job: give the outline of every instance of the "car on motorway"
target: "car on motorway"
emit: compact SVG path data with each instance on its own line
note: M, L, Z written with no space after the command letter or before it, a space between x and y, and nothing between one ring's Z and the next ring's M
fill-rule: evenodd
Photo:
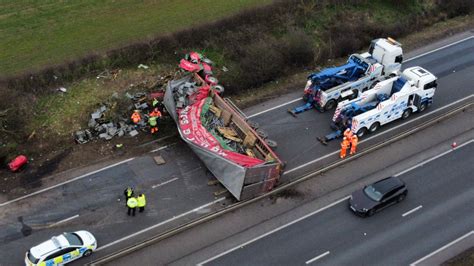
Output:
M45 266L56 265L62 265L70 262L82 257L90 256L97 247L97 242L94 236L90 232L82 230L83 231L70 232L66 232L58 236L55 236L48 240L38 245L33 247L28 251L26 252L25 259L25 265L31 265Z
M407 195L408 191L404 182L397 177L391 176L378 181L352 193L349 200L349 205L351 210L358 215L366 217L371 216L380 210L391 205L402 201Z

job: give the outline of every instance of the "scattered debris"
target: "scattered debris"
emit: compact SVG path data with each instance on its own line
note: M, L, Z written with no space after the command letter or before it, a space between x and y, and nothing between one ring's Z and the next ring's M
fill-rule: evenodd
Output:
M121 137L127 134L132 137L139 135L139 130L147 127L148 114L151 110L150 95L144 92L140 92L132 94L127 92L125 95L131 102L127 109L124 113L132 112L132 110L138 110L142 119L135 124L131 121L129 117L122 117L116 118L114 122L108 118L108 114L113 111L116 103L112 104L104 104L93 112L88 122L88 129L76 131L74 137L77 143L83 144L95 139L111 140L115 136ZM155 107L159 109L164 109L163 104L156 99L162 100L162 97L156 97L164 94L163 92L155 91L153 101L158 101ZM111 96L115 99L119 99L118 94Z
M141 64L137 66L139 67L137 68L148 69L149 69L149 66L142 64Z
M65 87L61 87L57 89L59 91L65 93L67 92L67 89Z
M163 158L162 156L154 156L153 158L157 165L161 165L166 163L166 162Z
M23 155L19 155L11 161L8 165L9 169L13 172L15 172L19 170L25 165L26 165L28 161L27 157Z
M112 71L106 70L104 71L99 74L96 78L99 79L101 78L106 79L116 79L119 74L120 74L121 70L122 69L117 69L115 70L110 70Z
M230 70L224 66L222 67L222 71L227 72Z

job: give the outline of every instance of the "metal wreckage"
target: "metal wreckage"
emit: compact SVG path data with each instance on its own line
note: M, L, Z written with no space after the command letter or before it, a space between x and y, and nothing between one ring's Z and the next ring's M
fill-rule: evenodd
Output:
M168 82L163 102L168 112L176 123L181 137L202 161L210 171L231 194L238 200L243 200L251 198L271 190L276 186L282 173L283 163L269 146L276 143L265 139L256 132L246 120L240 111L219 95L225 90L212 75L212 62L198 53L192 52L180 61L180 67L183 71L183 76Z

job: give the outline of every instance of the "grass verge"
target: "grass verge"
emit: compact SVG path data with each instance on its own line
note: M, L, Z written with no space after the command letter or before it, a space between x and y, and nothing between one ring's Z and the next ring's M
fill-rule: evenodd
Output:
M45 66L84 56L92 51L102 52L134 42L177 31L181 29L203 23L217 20L231 15L243 9L269 4L272 0L227 0L223 1L207 0L194 1L182 0L158 0L136 1L132 0L104 1L89 0L77 1L61 1L57 0L27 1L5 0L0 2L0 25L2 40L0 44L0 76L7 76L30 70L39 69Z

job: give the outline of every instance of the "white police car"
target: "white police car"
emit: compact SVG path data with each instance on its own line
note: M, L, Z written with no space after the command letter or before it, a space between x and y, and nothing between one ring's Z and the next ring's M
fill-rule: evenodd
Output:
M94 236L89 231L75 231L77 232L65 233L54 237L30 249L25 256L25 265L31 265L44 266L61 265L65 264L84 256L85 257L89 256L97 247L97 242Z

